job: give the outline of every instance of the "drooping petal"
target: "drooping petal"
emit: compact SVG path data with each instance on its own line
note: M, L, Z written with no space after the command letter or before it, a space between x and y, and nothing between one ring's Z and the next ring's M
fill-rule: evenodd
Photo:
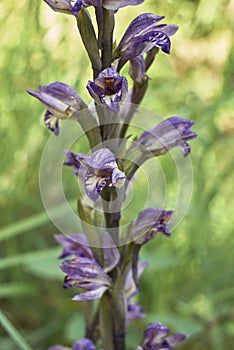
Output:
M166 326L159 322L153 322L155 323L150 323L146 328L144 332L144 335L143 346L148 345L156 345L158 341L159 341L169 333L169 329Z
M160 21L166 17L164 16L157 16L156 14L150 13L143 13L136 17L130 24L124 34L118 46L118 50L122 50L126 49L126 44L130 42L133 38L140 34L141 32L153 27L154 24Z
M143 0L102 0L103 7L104 7L109 10L115 10L115 11L119 9L120 8L127 6L135 6L145 1Z
M93 289L92 286L93 285L95 289L97 285L102 286L104 285L108 287L111 283L110 277L104 272L100 265L97 264L94 259L80 258L76 258L76 259L64 261L60 266L61 270L67 274L70 278L76 282L76 286L82 288L86 288L87 284L89 287L89 289Z
M128 324L135 320L143 318L145 315L142 308L139 304L128 304L127 307L127 313L126 318L127 324Z
M163 210L156 208L147 208L142 211L138 216L132 228L133 238L136 244L141 245L147 242L155 236L159 232L169 236L170 232L168 226L168 224L172 217L174 211L169 211Z
M93 258L93 255L88 243L87 237L83 234L73 234L69 235L59 234L54 236L57 242L63 246L63 250L59 258L62 259L73 255L73 256L89 258Z
M130 24L122 38L116 50L120 57L117 70L118 72L122 68L127 61L133 58L151 50L155 47L160 49L164 52L168 54L170 53L170 49L171 43L169 37L173 35L178 30L178 26L164 24L154 25L165 17L163 16L158 16L154 14L148 13L144 13L135 18Z
M79 111L87 106L73 88L66 84L60 82L56 82L51 84L43 86L39 86L39 91L30 90L26 90L29 94L36 98L46 106L47 110L44 119L46 126L57 135L59 132L59 125L58 123L59 119L68 119L76 116Z
M90 301L100 299L106 291L107 289L108 291L108 287L104 286L102 287L101 287L89 290L79 294L72 298L72 300L79 301L83 301L88 300Z
M70 1L68 0L43 0L55 11L65 13L67 14L71 14L71 10Z
M59 12L60 12L76 16L80 11L83 5L101 6L101 0L44 0L54 11Z
M160 49L164 52L168 54L170 53L170 48L171 44L169 36L162 31L160 31L155 29L143 35L138 36L133 39L131 43L131 52L129 52L130 58L134 57L149 51L150 50L154 47L158 47Z
M184 340L188 339L188 335L186 334L180 333L176 333L167 337L166 338L167 342L173 347L180 343L181 342L186 341Z
M190 152L190 146L186 141L194 139L197 135L191 129L194 124L193 121L177 117L172 117L163 121L154 128L148 130L143 133L137 141L139 144L144 145L145 149L155 155L161 155L168 152L171 148L178 147L182 148L184 156L187 156Z

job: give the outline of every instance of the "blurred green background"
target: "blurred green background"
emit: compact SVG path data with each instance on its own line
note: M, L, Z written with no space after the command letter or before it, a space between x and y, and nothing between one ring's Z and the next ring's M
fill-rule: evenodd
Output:
M194 120L198 138L191 143L194 178L194 189L191 204L184 220L169 239L159 236L142 251L143 258L152 262L142 278L140 300L147 317L130 326L128 339L129 349L134 349L139 342L145 325L149 322L158 321L164 322L174 331L186 332L191 335L189 340L178 348L192 350L231 349L234 342L233 210L234 206L233 173L234 97L234 64L233 35L234 1L224 0L165 0L145 0L144 5L120 10L117 16L115 36L118 42L129 21L142 11L166 15L166 22L178 24L180 29L172 39L172 51L170 56L160 53L149 72L151 78L149 90L142 104L166 117L176 115ZM44 107L24 92L27 88L36 89L39 84L45 85L55 81L63 81L74 87L83 98L90 101L85 85L92 75L74 20L71 16L55 13L42 1L17 0L10 1L2 0L0 4L0 36L1 40L0 67L1 90L0 99L1 165L0 169L1 243L0 308L14 328L10 337L6 330L6 320L0 332L0 349L7 350L20 348L14 341L18 331L34 349L42 350L55 343L72 344L83 332L81 305L70 300L75 291L62 289L63 274L59 270L57 257L61 249L54 242L53 235L57 230L50 221L42 205L39 188L39 166L42 153L50 134L43 124ZM168 181L173 181L173 174L169 174Z

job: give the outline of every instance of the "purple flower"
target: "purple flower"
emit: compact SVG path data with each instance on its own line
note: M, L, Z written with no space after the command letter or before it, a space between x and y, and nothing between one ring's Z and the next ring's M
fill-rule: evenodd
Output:
M80 110L87 107L83 100L79 96L73 88L68 85L60 82L56 82L49 85L39 86L39 91L27 90L28 93L42 102L46 106L47 110L45 114L44 121L47 128L51 130L57 136L59 132L59 120L63 119L67 119L74 118Z
M170 236L170 232L168 226L170 220L173 214L173 211L167 211L155 208L148 208L140 212L136 220L132 225L130 231L130 236L134 243L133 253L132 268L132 273L134 281L137 287L139 283L138 261L139 253L142 246L150 240L154 238L158 233L161 233Z
M93 98L96 103L104 106L118 113L119 108L118 103L124 99L126 95L128 89L128 85L127 81L125 77L119 75L115 70L111 68L107 68L100 73L94 82L88 81L87 88L90 94Z
M49 348L48 350L96 350L96 348L94 344L90 339L84 338L83 338L74 343L74 345L70 348L59 345L55 345Z
M172 350L174 346L187 339L189 337L186 335L181 333L177 333L168 337L164 338L169 332L169 330L166 326L161 323L157 322L156 322L149 324L146 328L144 332L144 337L142 343L142 345L136 350L153 350L151 349L160 350L165 350L167 349Z
M63 246L63 250L60 256L58 257L61 259L65 258L69 256L83 257L88 258L93 258L93 254L89 246L87 238L84 234L72 234L70 235L58 234L54 236L57 242Z
M136 245L142 245L146 243L153 238L157 233L161 233L170 236L170 232L168 226L169 222L173 215L173 211L169 211L163 210L156 208L147 208L142 211L138 216L131 229L132 237Z
M86 338L84 338L78 341L73 345L72 350L96 350L96 348L93 342L90 340Z
M85 290L85 292L81 293L73 298L73 300L81 301L86 300L93 300L101 298L105 292L112 284L110 277L106 274L100 265L96 263L94 259L81 258L77 258L72 260L67 261L65 260L60 266L61 270L67 274L64 281L64 288L73 287L77 287Z
M73 15L76 16L79 12L81 10L82 6L90 5L95 6L101 6L101 0L54 0L43 0L55 11Z
M143 0L102 0L103 7L110 10L118 10L120 8L127 6L135 6L145 1Z
M142 308L139 304L134 304L130 303L127 305L127 309L126 320L127 324L128 324L135 320L143 318L145 315Z
M83 154L76 154L73 152L68 151L66 154L68 161L64 163L64 165L73 166L75 169L74 173L77 174L84 183L85 189L88 197L94 201L98 199L102 191L105 186L120 188L124 185L125 179L125 174L119 170L114 156L112 152L108 148L104 148L94 152L92 156L87 156Z
M127 6L134 6L139 4L143 2L145 0L76 0L43 0L55 11L73 15L76 16L79 12L81 10L82 6L102 6L109 10L117 10L120 8Z
M88 245L88 242L86 236L82 234L74 234L66 236L64 235L56 235L55 238L63 247L63 251L59 258L71 256L75 256L75 258L71 260L64 260L60 266L61 270L66 273L64 284L64 288L73 287L77 287L85 290L86 291L76 296L72 299L78 301L99 299L112 284L111 278L106 274L113 270L118 263L120 258L120 253L109 233L106 232L103 236L102 244L103 258L103 268L96 262L93 254Z
M172 117L163 121L154 128L150 129L146 131L141 135L137 141L139 148L139 144L144 146L146 150L152 152L154 156L158 156L167 153L171 149L175 147L180 147L182 150L185 157L190 153L191 149L187 141L193 139L197 136L195 132L191 131L192 126L195 125L193 121L177 117Z
M130 24L122 38L116 50L120 57L119 65L117 70L119 71L127 61L146 52L150 51L153 47L157 47L169 55L171 45L169 37L173 35L178 29L178 27L174 25L161 24L155 26L156 23L164 19L164 16L158 16L154 14L150 13L144 13L135 18Z
M59 258L61 259L65 258L69 256L73 256L79 258L85 258L95 260L92 251L89 246L87 238L84 234L75 234L67 235L59 234L55 236L56 241L63 246L63 250ZM104 272L108 272L112 270L118 263L120 258L120 254L118 249L115 244L111 236L107 231L103 236L102 244L103 258L103 268Z
M127 277L125 283L125 294L127 305L126 321L129 323L137 319L143 318L145 316L141 306L139 304L131 303L131 299L138 294L139 291L136 285L133 274L133 270L131 267L128 272ZM139 279L141 275L144 271L148 265L148 262L144 261L146 262L138 263L137 270L137 279Z

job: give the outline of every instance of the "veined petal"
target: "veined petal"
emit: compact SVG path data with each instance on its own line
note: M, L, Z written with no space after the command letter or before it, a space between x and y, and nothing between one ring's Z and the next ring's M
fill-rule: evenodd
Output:
M163 324L159 322L155 322L150 324L145 328L143 341L141 345L143 346L137 348L139 349L146 350L153 349L164 350L169 349L167 350L172 350L174 346L188 338L187 335L181 333L177 333L172 335L165 338L165 336L169 333L169 329Z
M153 30L149 32L148 31L145 35L135 37L132 42L131 53L132 57L138 56L139 55L150 50L154 47L158 47L159 48L163 51L168 54L170 53L170 47L171 45L170 40L168 35L161 31L157 30Z
M169 329L166 326L159 322L155 322L150 324L145 328L144 335L143 346L146 345L150 344L151 346L154 345L169 333Z
M143 318L145 315L142 308L139 304L128 304L127 307L127 312L126 319L127 323L129 323L135 320Z
M92 283L96 286L99 285L104 285L109 286L111 283L110 277L104 272L100 265L97 264L94 259L81 258L77 258L69 261L64 261L60 266L61 270L67 274L70 278L80 283L80 288L85 288L85 285ZM90 289L90 284L89 287Z
M174 34L178 29L178 27L174 25L161 24L156 26L154 25L165 17L163 16L159 16L149 13L145 13L135 18L131 23L127 29L118 46L116 50L120 57L117 69L118 72L122 68L127 61L133 58L151 50L155 47L159 48L164 52L168 54L170 53L170 49L171 43L169 37Z
M160 21L166 17L164 16L157 16L156 14L150 13L143 13L136 17L130 24L124 34L118 46L118 50L120 50L125 49L125 45L129 42L136 36L142 32L142 31L153 27L154 24Z
M63 246L63 250L59 258L62 259L69 256L74 255L78 257L93 258L93 255L88 243L87 237L83 234L73 234L69 235L59 234L54 236L57 242Z
M119 9L120 8L127 6L135 6L145 1L143 0L102 0L103 7L104 7L109 10L115 10L115 11Z
M72 350L96 350L96 348L94 344L90 339L84 338L78 341L73 345Z
M186 334L180 333L176 333L174 334L169 336L165 338L169 344L173 347L180 343L181 342L186 341L184 340L188 339L188 335Z
M74 117L80 110L87 107L83 100L78 95L75 90L68 85L60 82L56 82L51 84L43 86L39 86L38 91L30 90L26 90L29 94L36 98L46 106L47 110L44 119L46 126L57 135L59 132L59 128L58 119L66 119Z
M168 224L173 215L173 211L169 211L163 210L156 208L147 208L142 211L138 216L131 230L133 235L133 238L136 244L141 245L147 242L155 236L159 232L169 236L170 232L168 226Z
M91 290L89 290L79 294L72 298L72 300L79 301L91 300L95 300L100 299L108 288L108 287L103 286L103 287L98 288Z
M145 146L146 150L157 156L166 153L171 149L177 146L181 147L183 151L184 156L187 156L190 152L190 146L186 141L194 139L197 135L191 129L194 124L193 121L177 117L172 117L163 121L154 128L146 131L141 135L137 142Z

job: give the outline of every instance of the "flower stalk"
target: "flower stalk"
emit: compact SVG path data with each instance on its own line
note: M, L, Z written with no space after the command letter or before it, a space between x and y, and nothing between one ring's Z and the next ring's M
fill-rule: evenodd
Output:
M28 90L29 94L38 99L46 108L44 119L46 127L58 137L60 124L64 120L76 119L81 126L90 144L89 154L76 153L68 149L65 153L66 158L64 165L70 167L84 189L84 197L78 199L77 211L83 227L83 233L73 233L69 235L56 235L55 239L64 248L59 258L63 259L60 268L65 274L63 288L72 288L78 292L72 299L76 302L82 302L84 307L85 324L85 338L80 339L72 346L72 350L96 350L100 345L103 350L126 350L126 339L127 325L137 319L144 317L142 307L131 300L139 293L140 276L148 264L139 260L141 248L159 234L167 236L172 235L169 228L173 214L172 210L153 208L144 208L134 220L122 231L121 222L122 206L127 195L130 181L133 182L136 171L144 162L153 157L161 156L176 147L181 148L184 156L188 156L191 149L188 142L197 136L192 130L193 122L179 117L172 117L145 131L129 145L128 127L135 115L147 91L149 83L148 69L154 62L156 55L161 51L169 55L171 47L171 36L175 34L178 26L158 23L165 17L149 13L140 14L130 23L113 52L113 37L115 22L115 13L125 7L138 5L145 0L44 0L52 9L75 17L80 35L90 61L93 73L93 80L89 80L86 86L93 102L91 105L85 103L71 86L57 82L44 86L40 86L38 91ZM186 335L179 333L168 336L169 329L158 321L148 325L144 332L142 341L137 350L170 349L186 339ZM128 91L128 79L120 74L121 69L129 63L129 77L132 81L132 90ZM97 25L97 33L95 32L88 6L94 6ZM63 346L51 346L50 350L63 350Z

